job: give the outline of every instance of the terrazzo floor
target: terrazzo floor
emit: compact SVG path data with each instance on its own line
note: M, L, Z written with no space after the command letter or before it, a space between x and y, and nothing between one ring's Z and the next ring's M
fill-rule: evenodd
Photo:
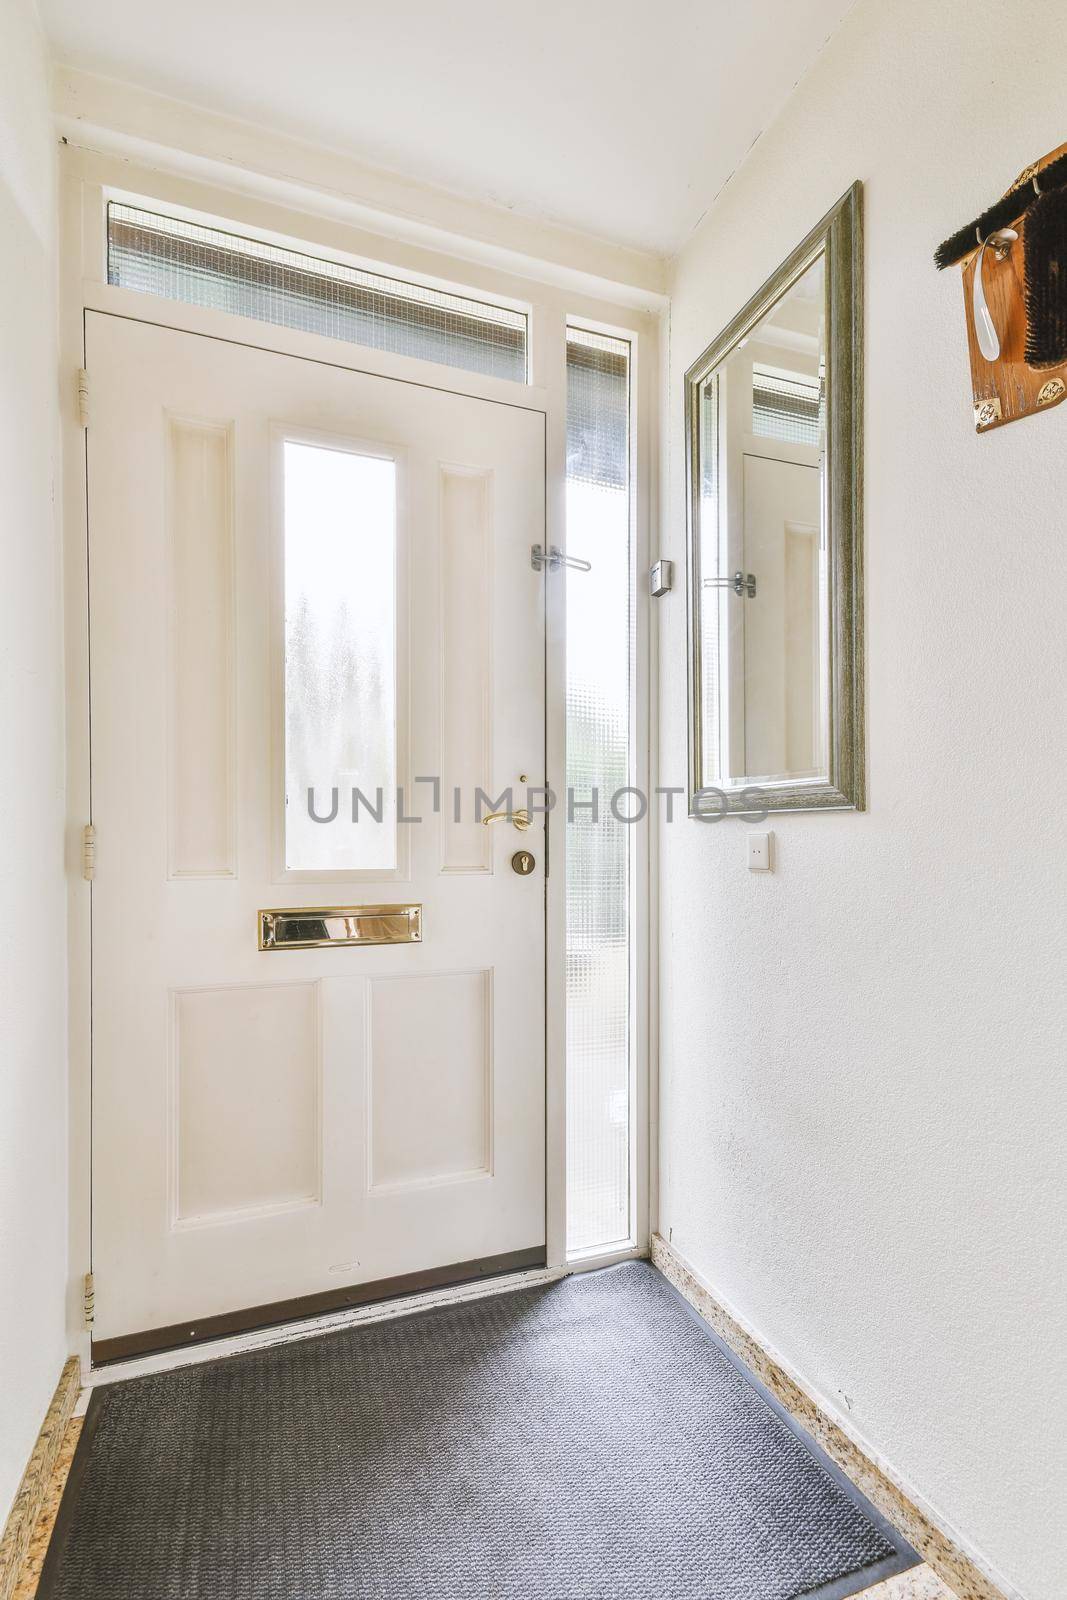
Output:
M69 1470L84 1421L84 1416L74 1416L68 1423L38 1519L28 1547L27 1555L12 1594L12 1600L33 1600Z

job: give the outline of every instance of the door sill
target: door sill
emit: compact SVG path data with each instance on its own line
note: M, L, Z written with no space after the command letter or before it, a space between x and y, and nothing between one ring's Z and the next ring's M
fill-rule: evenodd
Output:
M569 1253L566 1258L567 1269L572 1272L582 1272L618 1264L624 1261L636 1259L647 1259L649 1255L648 1248L632 1242L624 1242L609 1247L599 1246L586 1247Z
M196 1320L92 1342L93 1370L147 1356L164 1357L210 1344L216 1348L198 1358L206 1359L237 1352L236 1345L249 1348L300 1337L359 1320L370 1320L365 1309L412 1297L426 1298L431 1291L477 1288L483 1280L495 1280L544 1268L547 1255L543 1245L503 1254L277 1302ZM310 1324L309 1332L298 1332L286 1324ZM422 1309L414 1304L404 1310ZM218 1348L222 1343L235 1348Z

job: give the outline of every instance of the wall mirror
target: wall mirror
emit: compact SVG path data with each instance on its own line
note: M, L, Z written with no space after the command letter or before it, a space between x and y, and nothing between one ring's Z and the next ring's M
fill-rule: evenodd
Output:
M686 373L689 598L690 811L693 815L864 807L862 610L862 244L860 184L855 184Z

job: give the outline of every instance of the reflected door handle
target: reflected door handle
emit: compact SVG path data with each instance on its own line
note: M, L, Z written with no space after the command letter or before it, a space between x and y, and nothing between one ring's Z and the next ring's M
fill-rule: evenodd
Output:
M511 820L518 831L525 831L531 827L531 821L529 812L525 807L514 811L504 810L487 814L482 820L483 826L488 826L494 822Z

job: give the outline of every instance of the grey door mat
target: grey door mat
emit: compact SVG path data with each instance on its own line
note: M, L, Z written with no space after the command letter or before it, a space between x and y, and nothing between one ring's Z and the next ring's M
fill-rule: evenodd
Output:
M646 1262L628 1264L94 1390L38 1591L39 1600L588 1600L841 1600L920 1559L740 1367L679 1294Z

